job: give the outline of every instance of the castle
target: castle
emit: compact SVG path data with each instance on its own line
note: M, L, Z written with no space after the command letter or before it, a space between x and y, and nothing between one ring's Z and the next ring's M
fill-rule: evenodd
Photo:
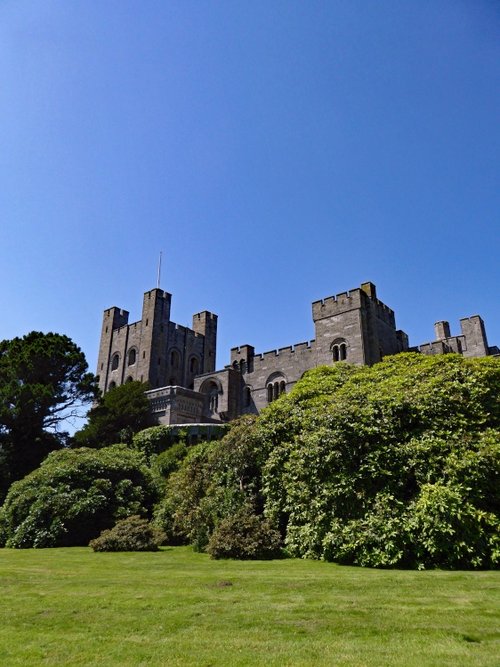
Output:
M318 366L346 361L350 363L372 365L386 356L409 350L428 354L457 353L467 357L480 357L500 353L498 347L489 347L483 321L478 315L460 320L461 335L451 336L448 322L442 321L435 324L435 340L411 349L408 344L408 335L396 328L394 311L377 298L375 284L368 282L355 289L313 302L311 311L316 334L313 340L259 354L248 344L230 349L230 364L216 371L217 315L205 310L194 315L191 329L170 321L171 294L158 288L144 293L141 321L128 324L128 311L113 307L104 311L97 370L100 390L104 393L115 386L134 380L148 382L151 389L147 392L155 424L217 423L229 421L243 414L257 413L281 394L290 390L306 371Z

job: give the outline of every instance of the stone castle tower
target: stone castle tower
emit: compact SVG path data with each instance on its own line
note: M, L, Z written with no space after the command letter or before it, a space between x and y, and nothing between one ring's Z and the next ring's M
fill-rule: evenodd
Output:
M148 383L152 389L169 385L192 388L197 375L215 370L216 354L217 316L212 313L204 311L194 315L192 329L170 322L171 294L159 289L154 289L144 294L141 321L128 324L129 312L113 307L104 311L98 359L98 367L99 387L103 393L115 386L134 380Z
M247 344L230 349L230 364L217 371L215 362L217 326L217 316L206 311L194 315L192 329L170 322L171 295L157 288L144 294L142 317L140 321L128 325L128 312L114 307L104 311L98 362L99 387L103 392L131 380L148 382L152 414L156 423L172 424L191 423L214 423L231 420L242 414L257 413L284 392L288 392L307 370L318 366L344 362L372 365L386 356L409 350L430 354L455 352L471 358L499 353L498 347L488 347L484 323L479 316L461 319L461 335L451 337L449 324L443 320L435 325L435 341L409 349L407 335L396 327L394 311L377 298L375 285L369 281L358 288L312 303L312 315L315 331L315 339L263 353L256 353L253 346Z

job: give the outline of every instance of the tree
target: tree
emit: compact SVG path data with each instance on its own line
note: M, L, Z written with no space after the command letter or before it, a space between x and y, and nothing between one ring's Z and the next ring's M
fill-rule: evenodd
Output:
M54 333L32 332L23 337L0 341L0 459L2 467L4 492L11 481L19 479L38 466L48 452L63 445L66 435L60 429L63 420L80 415L82 407L96 396L95 377L89 373L84 354L77 345L66 336Z
M101 397L98 404L90 410L87 425L80 431L74 434L73 446L102 447L119 442L130 443L134 434L138 433L148 425L149 417L149 402L145 394L148 385L137 381L132 381L113 388Z
M125 445L115 445L98 450L85 448L60 450L50 453L40 466L23 479L12 484L0 512L0 545L16 548L71 546L84 546L106 529L112 528L118 520L134 515L147 516L150 512L159 492L157 481L141 453L132 450Z

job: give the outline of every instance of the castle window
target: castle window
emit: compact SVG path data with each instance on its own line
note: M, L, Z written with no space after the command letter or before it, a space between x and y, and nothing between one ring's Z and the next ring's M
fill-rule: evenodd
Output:
M170 364L171 368L176 369L180 367L180 353L176 350L172 350L170 356Z
M199 370L199 362L197 358L195 357L191 357L190 362L190 366L189 366L191 375L192 374L197 374Z
M114 389L116 387L116 383L113 381L111 382L110 382L108 386L108 390Z
M346 360L347 356L347 342L343 339L337 339L331 344L330 348L332 355L332 359L334 363L340 361Z
M275 400L278 399L281 394L286 393L286 379L281 372L276 372L271 375L268 379L266 384L267 392L267 398L268 404Z
M128 376L126 380L126 383L129 383L133 381L133 380L132 376Z
M244 407L250 407L251 403L251 388L247 386L244 388L244 392L243 401Z
M118 369L119 363L119 357L118 353L115 353L112 358L111 365L111 370L115 370Z
M128 365L130 366L135 364L136 362L136 356L137 356L135 348L133 348L129 350L128 357Z

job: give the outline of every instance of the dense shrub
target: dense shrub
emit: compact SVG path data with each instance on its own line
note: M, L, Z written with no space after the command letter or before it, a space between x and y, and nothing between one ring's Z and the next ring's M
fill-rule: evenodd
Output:
M344 364L309 372L293 391L263 413L257 426L269 455L262 472L266 514L286 530L286 546L293 555L371 566L450 567L497 567L499 563L498 526L500 467L500 364L498 358L468 359L454 355L429 356L402 353L372 367L350 367Z
M57 451L49 455L39 468L23 479L13 484L0 511L0 535L3 545L17 548L86 545L104 529L111 528L117 520L132 515L148 515L159 494L158 485L152 473L145 464L143 456L123 444L97 450L84 448Z
M175 438L172 427L162 425L150 427L142 430L134 435L132 442L133 446L144 453L149 461L152 456L165 451L174 444Z
M235 514L220 521L210 536L206 550L214 559L232 558L237 559L257 559L261 560L275 558L281 556L281 537L279 532L273 528L269 521L260 516L255 515L250 507L243 507Z
M150 524L148 520L137 515L133 515L117 522L115 526L111 529L105 530L95 539L90 541L89 545L94 551L105 552L132 551L157 551L159 546L164 539L164 535Z
M177 471L168 478L166 495L155 513L155 520L173 541L187 540L199 550L204 549L213 530L222 519L232 516L242 507L249 504L256 508L257 514L263 511L263 499L260 492L261 486L261 471L266 455L255 430L256 420L255 416L245 416L232 423L229 432L219 441L197 445L191 449Z

